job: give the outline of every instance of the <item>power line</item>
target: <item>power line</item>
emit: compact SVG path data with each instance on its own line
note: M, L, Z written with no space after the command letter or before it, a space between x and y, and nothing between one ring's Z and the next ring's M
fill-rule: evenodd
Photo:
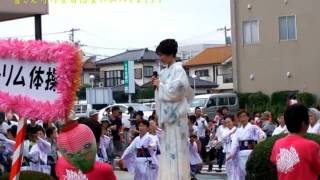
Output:
M80 45L83 47L95 48L99 49L114 50L122 50L133 49L137 49L135 48L125 48L111 47L103 47L92 45Z
M68 31L62 31L58 32L46 33L42 34L45 36L52 35L60 34L69 33L72 31L70 30ZM14 36L0 37L1 38L15 38L30 37L34 37L34 33L33 35L22 35Z

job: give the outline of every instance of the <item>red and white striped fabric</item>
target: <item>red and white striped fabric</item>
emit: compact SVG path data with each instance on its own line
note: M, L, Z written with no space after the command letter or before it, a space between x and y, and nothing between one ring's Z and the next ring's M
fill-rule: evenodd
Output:
M26 133L26 128L27 126L26 121L23 117L19 122L17 131L15 149L14 149L12 165L10 175L10 180L18 180L19 178L23 155L22 157L23 147L23 145Z

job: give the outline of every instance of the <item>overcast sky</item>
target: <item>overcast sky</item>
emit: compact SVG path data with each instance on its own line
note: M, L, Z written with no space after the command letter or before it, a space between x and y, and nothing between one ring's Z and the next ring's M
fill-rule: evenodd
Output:
M224 32L217 32L217 28L226 26L230 27L230 19L229 0L161 0L161 3L150 4L124 3L97 3L96 5L88 4L83 5L63 4L49 4L49 15L43 16L42 20L43 32L43 39L53 41L60 40L64 41L69 40L69 33L64 33L52 35L45 35L49 33L68 31L73 28L78 28L81 30L75 33L75 40L86 46L83 47L85 52L89 54L111 55L123 51L128 48L143 48L147 47L153 49L162 39L169 38L173 38L177 39L180 45L186 45L202 43L224 43ZM0 38L13 36L25 39L30 39L34 38L33 36L25 37L20 36L34 35L34 29L33 18L25 18L25 19L3 22L0 23Z

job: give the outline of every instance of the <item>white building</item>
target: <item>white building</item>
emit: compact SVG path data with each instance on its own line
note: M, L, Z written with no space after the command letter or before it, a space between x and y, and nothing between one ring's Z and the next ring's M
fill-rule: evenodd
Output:
M124 84L124 64L123 66L124 61L134 61L135 65L134 64L135 76L135 83L139 86L151 81L151 78L153 74L153 71L159 71L160 67L159 68L160 61L159 57L155 52L150 50L146 48L147 49L128 50L124 52L108 58L100 60L96 62L97 67L99 70L100 84L106 87L111 87L118 86Z
M216 47L221 46L221 44L195 44L191 45L179 46L178 49L177 57L179 58L183 61L185 61L192 58L207 48Z
M215 83L219 86L214 90L226 92L229 91L233 91L233 84L232 61L232 52L230 46L223 46L219 47L207 48L194 57L185 63L185 68L189 76L193 76L195 75L199 78L203 80L210 81Z

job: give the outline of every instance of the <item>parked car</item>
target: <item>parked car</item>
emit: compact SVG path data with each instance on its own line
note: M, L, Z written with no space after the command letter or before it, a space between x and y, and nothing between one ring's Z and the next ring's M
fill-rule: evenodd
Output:
M238 112L239 108L239 101L237 95L234 93L220 93L216 94L207 94L195 96L195 97L191 103L189 113L194 113L194 111L196 107L200 107L202 109L203 113L207 115L210 119L214 118L215 115L218 109L222 107L228 107L231 113L234 114Z
M118 106L123 113L122 118L122 122L124 127L126 128L130 128L130 122L129 120L130 116L128 113L128 107L133 107L135 111L143 111L144 113L144 118L147 119L148 119L151 114L152 116L152 109L142 104L134 103L127 103L123 104L115 104L108 106L104 108L99 111L98 120L99 122L106 114L106 109L110 109L111 112L112 107L117 106Z
M155 104L155 102L150 102L152 103L144 103L142 104L152 109L153 110L155 110L156 109Z

